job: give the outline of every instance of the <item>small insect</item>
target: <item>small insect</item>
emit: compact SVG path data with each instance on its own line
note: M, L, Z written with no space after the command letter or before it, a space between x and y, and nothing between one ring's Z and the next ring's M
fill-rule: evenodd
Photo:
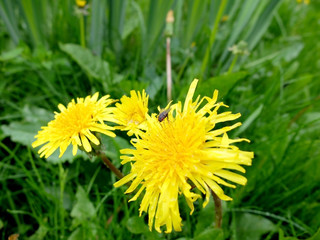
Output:
M161 111L160 112L158 116L158 121L161 122L166 118L168 118L168 114L170 111L171 105L170 107L171 103L169 103L169 107Z

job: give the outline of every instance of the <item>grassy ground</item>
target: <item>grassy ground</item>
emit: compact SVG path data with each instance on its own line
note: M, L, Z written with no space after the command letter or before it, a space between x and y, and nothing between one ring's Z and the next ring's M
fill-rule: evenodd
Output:
M88 15L76 14L74 1L18 1L0 0L0 119L1 123L0 134L0 237L6 240L10 234L19 233L21 239L246 239L320 239L320 174L320 87L319 2L311 0L310 5L293 1L212 1L112 1L91 1ZM97 159L81 154L72 159L70 152L60 159L55 155L47 160L41 159L31 145L36 132L51 119L59 103L67 104L74 97L83 97L96 91L118 98L132 89L139 90L145 88L150 96L150 110L156 112L156 106L166 106L166 91L164 19L171 5L175 12L174 33L172 39L173 99L183 99L190 82L196 77L201 79L196 93L210 96L215 88L219 89L221 98L233 112L241 112L243 125L232 132L231 137L244 137L251 140L251 144L240 144L241 148L255 153L252 167L247 168L248 185L225 190L235 201L223 203L223 230L213 229L214 209L212 202L203 210L201 202L196 205L195 213L190 216L185 202L181 200L181 213L183 220L183 231L169 234L149 232L146 222L147 216L138 217L139 201L128 203L128 196L124 196L125 187L117 188L112 187L117 178ZM130 145L126 136L120 132L116 139L103 138L107 156L125 173L129 172L130 166L120 167L119 150ZM249 56L240 56L230 70L234 57L227 48L245 39L248 44Z

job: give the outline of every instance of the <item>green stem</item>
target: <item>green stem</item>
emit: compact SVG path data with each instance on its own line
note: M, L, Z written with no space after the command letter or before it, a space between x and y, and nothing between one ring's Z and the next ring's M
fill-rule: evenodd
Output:
M236 62L238 57L238 55L235 55L230 66L228 70L228 74L231 73Z
M80 42L81 46L85 48L86 47L85 38L85 31L84 20L84 16L82 13L80 16Z
M236 215L235 211L232 211L232 224L231 229L232 227L233 236L235 240L238 240L237 233L237 226L236 219Z
M201 70L201 76L204 76L206 68L206 67L208 64L210 53L212 47L215 40L220 20L224 11L227 1L228 0L222 0L220 4L219 8L212 31L210 36L209 43L206 50L205 56L202 63Z
M221 228L222 222L222 206L221 199L212 191L211 191L213 198L215 206L215 228Z
M61 163L59 163L59 173L60 191L60 207L59 205L60 213L60 217L61 231L60 238L63 239L64 239L65 231L65 221L64 223L65 216L63 204L64 192L65 185L67 173L64 169Z
M181 68L180 69L178 73L178 75L175 82L179 85L180 85L180 80L182 76L182 75L184 72L185 68L186 68L188 63L190 59L190 56L187 56L187 57L184 61Z
M96 153L98 157L100 157L103 162L116 176L120 179L124 177L124 176L120 171L119 169L114 166L105 154L100 151L97 151Z

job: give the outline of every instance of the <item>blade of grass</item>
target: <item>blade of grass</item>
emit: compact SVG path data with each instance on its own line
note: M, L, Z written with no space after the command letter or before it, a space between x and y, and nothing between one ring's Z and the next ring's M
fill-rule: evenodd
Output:
M121 47L122 42L120 41L123 30L125 18L125 14L127 5L127 0L119 0L117 1L109 0L109 21L108 30L109 42L113 50L115 51L117 58L119 58L119 52L121 51L122 45Z
M131 1L130 4L135 11L136 15L138 19L139 25L140 35L141 41L143 44L146 40L146 26L144 18L142 11L140 7L135 1ZM134 63L133 74L133 79L137 79L137 77L139 73L139 68L141 60L141 56L143 53L144 49L143 45L139 44L136 50L136 58L134 59L135 65Z
M11 196L11 193L5 185L4 186L5 190L6 188L6 193L7 197L10 207L12 210L16 210L16 207L14 202ZM19 216L20 215L13 214L13 216L18 227L18 229L21 225L21 222Z
M249 48L251 50L254 48L261 38L266 31L270 24L274 15L274 13L279 5L282 1L276 0L272 0L270 1L269 1L266 7L262 13L257 20L254 26L250 32L249 31L246 38L245 38Z
M201 1L193 0L187 2L188 9L187 16L186 24L187 28L182 29L178 29L180 34L180 39L182 39L182 46L187 49L190 45L194 37L197 33L198 28L201 23L202 22L198 20L204 15L205 8L206 10L207 1Z
M239 41L239 37L242 32L247 25L248 21L252 19L252 16L254 12L259 4L259 1L253 0L246 0L241 5L240 12L237 17L232 27L232 31L230 36L225 46L225 50L222 55L219 61L223 62L227 56L229 52L228 49L230 47L238 41Z
M104 18L106 17L105 12L105 1L93 0L91 4L91 12L90 19L91 23L90 28L90 40L89 44L91 49L97 56L101 56L102 52L103 44L104 28L103 26L106 19Z
M33 170L34 171L38 181L39 182L42 189L43 189L44 191L45 187L42 180L41 175L39 173L37 168L36 167L35 163L33 159L33 156L32 156L30 148L28 146L28 156L30 160Z
M204 58L202 62L201 69L201 76L204 77L206 68L209 63L209 58L212 46L213 46L216 36L216 35L220 21L221 18L225 8L227 1L228 0L222 0L219 7L218 13L216 17L214 25L210 35L209 43L207 46ZM201 78L200 79L201 81Z
M145 55L147 53L153 52L154 48L158 47L155 44L159 38L163 29L164 29L165 23L165 19L168 11L171 7L173 2L173 0L169 0L165 1L164 0L160 0L158 1L150 1L148 17L147 23L146 42L143 53L144 51Z
M41 29L40 24L46 24L43 22L45 18L43 16L41 11L42 7L43 1L35 0L25 0L20 2L22 8L25 15L28 26L30 30L29 34L33 40L34 46L38 46L43 45L44 41L43 36Z
M3 0L5 1L0 1L0 15L2 18L14 43L17 44L20 40L20 35L18 29L18 24L17 20L18 20L16 16L14 16L14 10L12 4L13 1L9 0Z

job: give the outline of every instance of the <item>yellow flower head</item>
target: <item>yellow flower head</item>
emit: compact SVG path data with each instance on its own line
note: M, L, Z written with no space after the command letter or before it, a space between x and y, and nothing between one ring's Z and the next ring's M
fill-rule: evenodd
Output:
M86 0L76 0L76 4L78 7L83 8L86 4Z
M130 93L131 97L124 96L120 99L121 103L117 103L115 108L113 112L114 114L114 118L113 122L120 124L116 128L124 131L128 131L128 135L130 136L134 134L139 134L140 130L145 128L145 124L146 116L148 112L148 97L143 89L142 93L132 90Z
M305 5L309 5L310 4L310 0L296 0L298 4L299 3L304 3Z
M218 129L215 129L217 123L234 120L238 118L241 114L234 114L230 112L216 113L221 106L228 107L222 103L217 103L218 91L214 91L213 98L205 97L200 100L200 96L193 102L193 96L198 80L194 80L189 89L183 108L181 102L172 106L167 118L160 122L155 115L147 116L147 128L138 137L132 141L135 149L122 149L122 164L133 161L131 172L113 185L118 187L132 180L131 186L127 189L126 193L133 192L136 188L140 188L130 201L136 200L141 193L145 191L140 207L140 216L143 211L149 213L149 227L151 231L154 223L156 231L161 232L160 226L166 225L166 233L172 232L172 228L176 231L181 231L181 220L178 203L178 196L183 194L192 213L194 209L193 202L202 197L199 191L205 195L204 208L208 202L211 189L221 200L233 200L225 195L219 184L230 187L236 187L231 182L244 185L247 179L235 171L244 173L245 169L239 165L251 165L253 153L240 150L231 144L237 142L250 140L242 139L228 139L227 132L241 125L240 123Z
M99 140L94 134L95 132L99 132L115 138L115 134L111 132L114 128L105 124L104 121L113 121L112 109L107 106L115 101L109 98L109 95L105 96L98 100L99 93L95 93L92 97L88 96L85 98L77 98L77 103L73 100L68 104L67 109L64 105L60 104L58 106L60 113L55 112L55 119L49 122L48 125L42 128L35 137L37 140L32 145L34 148L44 144L38 152L42 158L44 156L47 158L58 148L60 147L60 153L59 157L61 157L66 150L70 143L73 145L73 156L77 153L78 146L82 146L85 151L90 152L92 149L90 141L96 145L100 144Z

